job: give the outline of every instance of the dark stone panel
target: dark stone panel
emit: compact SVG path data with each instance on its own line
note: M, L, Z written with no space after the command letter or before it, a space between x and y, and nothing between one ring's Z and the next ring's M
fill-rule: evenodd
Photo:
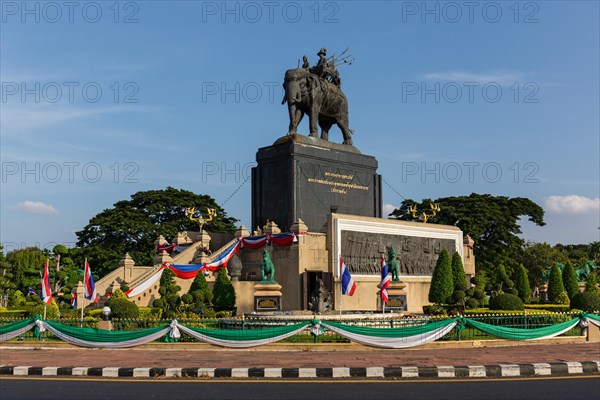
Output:
M264 368L254 368L254 367L248 369L248 377L255 378L264 378Z
M384 367L384 377L389 378L401 378L402 376L402 371L401 367Z
M424 378L437 378L438 376L438 371L437 367L418 367L418 373L419 377Z
M583 373L587 373L585 374L592 373L598 373L598 366L596 362L581 362L582 366Z
M197 378L198 376L198 368L182 368L181 373L182 377L192 377Z
M297 368L282 368L281 374L282 378L298 378L299 376L299 369Z
M42 375L42 371L43 367L29 367L28 371L28 375L31 376L38 375Z
M530 364L520 364L519 366L520 372L520 376L535 376L535 369L534 365Z
M230 378L231 376L231 368L216 368L214 371L214 377L217 378Z
M350 376L353 377L365 377L367 376L367 372L365 367L357 367L355 368L351 367L350 370Z
M443 239L361 232L342 230L341 235L341 255L351 273L379 275L381 268L381 256L387 257L387 247L393 247L397 252L401 275L432 275L439 254L443 248L447 249L451 256L455 251L455 242L450 239Z
M487 365L485 366L486 370L486 376L489 377L495 377L493 378L501 377L501 369L500 365Z
M340 213L374 217L381 217L381 178L377 173L377 162L374 157L347 150L345 146L333 146L326 141L301 139L290 140L271 146L259 149L256 156L257 164L252 171L252 231L258 226L263 226L267 219L276 222L283 231L288 231L291 225L300 217L311 231L319 232L323 230L328 216L333 209Z
M151 368L149 372L149 376L152 377L165 376L166 374L166 368L158 367L153 367L155 368Z
M93 367L95 368L88 368L87 375L88 376L102 376L102 372L103 368L97 367Z
M333 375L332 368L316 368L316 376L319 378L331 378Z
M570 372L568 372L568 367L566 363L551 363L551 375L566 375Z
M73 368L71 367L61 367L57 369L57 375L60 376L71 376Z

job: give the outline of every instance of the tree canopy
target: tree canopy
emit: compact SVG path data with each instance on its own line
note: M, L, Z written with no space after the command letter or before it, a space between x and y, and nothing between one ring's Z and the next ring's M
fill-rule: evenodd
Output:
M82 230L76 233L78 239L77 246L83 250L101 276L115 268L118 262L127 251L138 265L151 265L154 252L154 242L159 235L172 239L180 231L198 229L196 222L190 221L185 213L186 207L194 207L205 212L207 208L215 208L218 215L203 227L206 231L225 233L235 233L237 219L226 216L226 212L208 195L200 195L184 190L169 187L164 190L152 190L138 192L132 195L130 200L117 201L112 208L103 211L94 216Z
M475 242L474 252L476 257L476 265L477 269L494 270L501 262L512 272L518 265L514 258L514 254L521 251L525 241L518 236L522 232L518 221L523 217L528 217L529 221L541 226L545 225L544 218L544 210L538 205L527 198L498 196L472 193L468 196L447 197L434 200L425 199L420 203L410 199L404 200L399 208L391 213L389 217L404 220L414 220L407 208L415 205L418 210L429 211L431 203L438 203L441 209L437 214L429 219L428 223L434 223L458 226L465 234L471 236Z

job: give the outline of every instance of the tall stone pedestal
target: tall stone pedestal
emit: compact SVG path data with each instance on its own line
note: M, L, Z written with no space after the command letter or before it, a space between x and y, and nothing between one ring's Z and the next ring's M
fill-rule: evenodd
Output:
M273 145L259 149L256 156L257 166L252 169L252 229L263 226L267 219L277 222L282 231L288 231L297 219L302 219L310 232L322 232L327 222L328 215L332 212L361 216L382 217L381 176L377 174L377 161L374 157L361 154L354 146L344 145L302 135L288 135L277 140Z
M391 282L387 289L388 293L388 303L385 307L385 310L394 311L407 311L407 293L405 289L407 284L400 282ZM380 295L380 291L378 291L377 294L380 302L383 302ZM379 306L383 307L384 303Z
M254 286L254 311L281 311L282 307L281 300L282 294L281 290L282 286L276 283L259 283Z

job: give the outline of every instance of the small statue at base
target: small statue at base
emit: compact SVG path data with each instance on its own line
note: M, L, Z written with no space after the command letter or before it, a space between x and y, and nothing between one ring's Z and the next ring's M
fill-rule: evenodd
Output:
M270 254L269 254L268 250L263 250L263 261L261 265L262 279L259 283L277 283L274 278L275 272L275 267L273 263L270 258Z
M396 250L392 247L388 248L388 257L386 261L386 263L390 272L392 276L392 281L395 282L399 282L400 280L399 275L400 277L400 270L397 258L397 254Z
M332 295L327 289L322 279L317 278L317 286L313 291L310 298L309 305L309 310L318 313L328 311L332 309Z

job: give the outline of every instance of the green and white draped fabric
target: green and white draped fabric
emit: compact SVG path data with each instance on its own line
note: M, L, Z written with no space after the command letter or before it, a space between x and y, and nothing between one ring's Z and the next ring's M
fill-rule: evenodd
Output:
M582 313L585 318L587 318L587 321L599 327L600 327L600 316L592 314L588 314Z
M550 338L558 336L576 326L579 322L581 318L577 317L569 321L545 327L528 329L514 328L504 327L487 324L470 319L465 319L466 323L477 329L496 337L513 340L538 340Z
M88 328L82 328L64 325L49 321L36 320L36 323L41 332L48 330L58 338L73 345L84 347L111 348L123 348L136 346L153 341L167 334L172 330L172 326L165 326L141 330L131 331L112 331Z
M309 322L302 322L304 323L260 329L230 330L221 330L194 328L176 324L180 331L200 341L219 346L237 348L242 348L253 347L279 341L295 335L306 328Z
M386 348L405 348L417 346L437 340L441 338L453 329L458 323L458 317L453 319L419 325L396 328L380 328L362 327L343 324L330 321L321 321L321 324L328 329L355 342L370 346Z
M0 327L0 342L7 341L16 337L32 329L35 325L35 318L29 318L29 319L18 321L1 326Z

